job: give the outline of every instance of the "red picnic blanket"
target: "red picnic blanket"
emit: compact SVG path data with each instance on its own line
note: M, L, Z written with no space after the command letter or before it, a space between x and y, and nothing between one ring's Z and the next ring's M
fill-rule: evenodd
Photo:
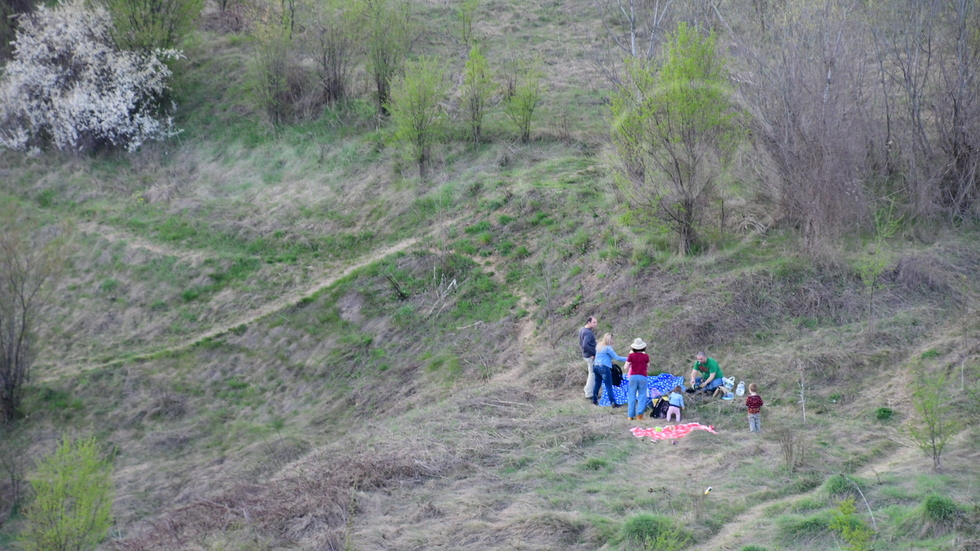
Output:
M648 435L653 440L676 439L686 437L692 430L704 430L714 434L717 434L713 426L702 425L696 422L691 423L661 427L635 427L631 429L632 434L637 438L641 438Z

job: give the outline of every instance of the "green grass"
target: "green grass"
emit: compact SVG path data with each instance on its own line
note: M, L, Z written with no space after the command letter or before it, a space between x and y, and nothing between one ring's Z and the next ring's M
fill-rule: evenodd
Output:
M774 519L780 541L787 543L804 543L829 537L830 533L829 527L831 519L827 512L807 516L789 515L782 515Z
M829 503L825 500L806 497L793 502L790 508L794 513L800 513L818 510L826 508Z
M590 458L585 462L584 467L586 470L597 471L601 470L605 470L609 468L609 463L605 460L598 458Z
M623 543L626 549L636 549L654 551L678 551L687 547L691 539L688 534L668 517L645 514L640 514L628 518L621 527L618 542Z
M893 416L895 411L890 408L886 407L880 407L875 410L874 417L879 421L886 421L890 420Z
M34 394L28 398L34 403L33 407L47 410L53 412L66 412L84 410L85 404L81 399L74 397L67 391L44 386L37 388Z

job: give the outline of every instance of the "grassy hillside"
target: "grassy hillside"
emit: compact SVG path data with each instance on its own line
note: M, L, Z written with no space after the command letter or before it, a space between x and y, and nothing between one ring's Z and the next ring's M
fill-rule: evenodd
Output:
M797 231L755 201L751 183L733 184L726 200L731 210L711 248L679 258L668 234L641 228L625 213L614 191L606 84L590 64L590 38L603 28L588 1L483 3L475 25L493 60L503 64L530 52L541 56L547 88L530 144L522 145L499 111L488 121L488 142L474 149L455 139L440 148L433 177L424 182L386 141L387 129L374 115L363 74L359 99L314 120L273 128L253 103L246 75L255 43L246 36L202 30L188 39L175 90L183 135L132 154L26 156L0 151L0 199L48 223L66 222L75 229L69 269L58 283L40 329L43 343L22 418L3 432L2 453L29 475L34 460L51 452L61 433L96 437L115 464L115 524L104 549L584 549L835 549L847 545L830 527L841 500L853 495L860 521L876 529L875 549L973 549L978 544L980 440L976 378L980 375L980 231L972 224L910 223L873 253L888 258L873 303L859 269L871 253L872 235L848 234L823 256L804 255ZM637 335L651 343L652 371L687 375L696 350L707 350L735 380L757 383L766 402L762 436L749 435L741 403L692 397L684 419L714 426L718 433L696 432L673 445L632 437L624 409L597 409L581 397L585 374L575 334L590 313L600 317L599 333L615 332L620 354ZM950 413L960 424L937 473L905 429L919 419L911 397L920 378L947 377ZM0 546L10 546L25 523L8 501L15 468L0 477ZM419 48L442 55L457 79L467 52L448 31L426 33ZM421 1L418 16L434 29L450 29L452 4Z

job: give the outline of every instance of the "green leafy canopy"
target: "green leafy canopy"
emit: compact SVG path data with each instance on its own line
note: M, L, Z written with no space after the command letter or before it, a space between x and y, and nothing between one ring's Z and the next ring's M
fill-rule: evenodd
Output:
M36 497L25 513L30 526L21 535L26 551L60 551L93 549L105 536L112 522L111 511L114 497L111 475L111 464L101 458L94 438L74 442L65 434L56 452L39 463L37 473L31 483Z

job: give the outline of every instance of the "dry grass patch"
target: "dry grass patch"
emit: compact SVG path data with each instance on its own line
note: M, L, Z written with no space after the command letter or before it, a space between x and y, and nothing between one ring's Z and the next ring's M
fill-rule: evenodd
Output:
M182 548L189 543L201 541L234 527L248 527L277 547L305 543L314 538L330 537L330 533L347 530L351 518L358 510L357 497L360 492L371 492L409 484L415 485L450 468L451 462L424 464L415 460L413 450L402 449L397 453L367 453L344 455L330 455L316 454L294 464L280 476L264 484L242 482L215 495L163 513L160 517L132 530L130 536L113 544L113 548L125 551Z

